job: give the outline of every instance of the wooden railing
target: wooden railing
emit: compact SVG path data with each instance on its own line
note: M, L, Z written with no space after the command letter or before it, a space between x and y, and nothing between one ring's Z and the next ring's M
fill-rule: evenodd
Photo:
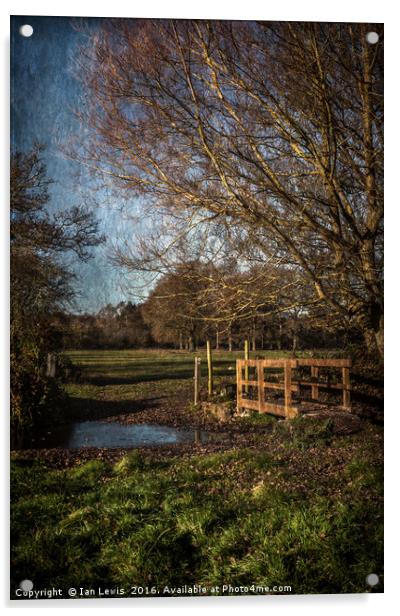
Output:
M239 410L243 408L255 410L261 413L267 413L288 418L296 417L299 412L299 408L293 405L292 394L300 392L300 387L311 387L311 400L319 401L319 389L331 389L342 390L343 398L343 409L350 410L350 375L351 359L311 359L259 359L237 360L237 406ZM342 372L342 383L332 382L328 374L327 382L320 380L319 368L340 368ZM283 391L284 404L278 404L266 401L266 393L267 389ZM304 366L311 368L311 380L294 380L292 370ZM265 380L265 369L283 369L283 381ZM248 396L250 387L257 392L257 396L252 398ZM249 368L254 370L256 378L249 378Z

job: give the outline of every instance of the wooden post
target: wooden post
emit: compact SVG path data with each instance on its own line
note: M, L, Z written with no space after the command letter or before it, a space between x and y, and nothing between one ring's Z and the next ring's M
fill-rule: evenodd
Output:
M264 376L264 366L261 360L257 364L257 371L258 389L259 411L264 413L265 399Z
M244 356L245 360L249 360L249 342L246 338L244 345ZM249 372L248 365L246 365L245 368L245 380L248 381L249 379ZM247 383L245 386L245 391L247 395L249 390Z
M342 368L343 390L343 408L347 409L351 409L350 396L350 370L347 366Z
M312 385L311 388L311 396L313 400L318 400L319 398L319 390L318 385ZM319 369L317 366L311 366L311 377L312 381L318 381Z
M241 410L242 388L242 372L241 367L240 360L236 360L236 369L237 391L237 411L240 412Z
M290 418L290 412L289 410L292 404L292 370L290 361L285 361L284 372L284 386L285 408L285 415L286 419Z
M207 342L207 353L208 375L208 395L212 397L213 391L213 370L212 357L211 344L209 340Z
M194 378L194 404L197 405L199 401L199 396L200 386L201 358L197 357L195 357Z
M55 378L56 374L56 357L54 353L48 353L47 356L47 363L46 376L53 378Z

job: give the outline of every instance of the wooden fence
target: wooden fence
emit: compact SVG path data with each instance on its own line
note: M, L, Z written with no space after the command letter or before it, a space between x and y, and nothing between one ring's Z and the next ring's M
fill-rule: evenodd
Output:
M255 410L261 413L267 413L288 418L296 417L300 410L293 404L292 393L300 393L300 387L310 387L312 400L319 401L319 389L326 389L342 390L343 403L341 409L350 410L350 375L351 359L311 359L251 359L237 360L237 404L238 410L243 408ZM342 375L342 382L332 382L329 372L326 381L320 380L320 368L332 368L341 369ZM294 379L293 370L302 367L311 367L311 380ZM283 397L283 404L266 401L266 391L268 390L282 391ZM269 370L275 370L279 369L283 370L283 381L266 380L265 372ZM258 394L254 397L249 396L249 389ZM249 378L249 371L253 371L254 378Z

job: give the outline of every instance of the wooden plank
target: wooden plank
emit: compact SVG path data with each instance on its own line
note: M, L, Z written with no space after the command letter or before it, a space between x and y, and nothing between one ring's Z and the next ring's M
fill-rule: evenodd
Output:
M278 390L283 390L286 388L285 387L284 383L278 383L264 382L264 388ZM254 387L256 386L258 390L259 381L255 381L251 380L248 381L242 380L242 385L246 385ZM297 383L299 383L296 381L292 381L292 392L298 392L299 388ZM306 386L311 384L309 382L305 382ZM341 384L340 387L342 387Z
M297 360L299 366L304 366L327 367L336 367L341 368L345 367L350 368L352 364L351 359L319 359L311 358L303 359L301 358Z
M277 383L265 382L264 385L265 388L277 390L283 390L286 388L285 387L284 383ZM298 392L299 389L297 384L293 381L292 382L291 388L292 392Z
M304 381L296 380L291 382L294 383L298 385L305 386L313 387L321 389L335 389L342 390L343 388L343 384L339 383L326 383L320 382L314 383L311 381Z
M242 380L242 384L245 385L254 387L258 388L258 381L248 380L244 380L246 379Z
M343 408L347 409L351 409L350 396L350 372L349 368L345 367L343 369L342 367L343 389Z
M260 411L260 407L259 402L258 400L253 400L245 398L241 399L241 408L246 408L255 410Z
M236 359L237 363L243 368L247 367L245 366L252 367L256 367L259 360L251 359L245 360L247 359Z
M284 405L280 405L271 403L265 403L260 411L263 414L270 414L275 415L281 417L286 417L286 414Z
M261 359L263 360L258 360L263 363L264 368L280 368L284 369L287 364L289 364L292 368L296 368L298 364L298 360L294 359Z
M261 411L264 415L264 413L276 415L282 417L289 417L291 418L297 416L298 412L297 407L289 407L286 412L284 405L280 405L269 403L265 403Z
M237 359L241 364L256 367L259 361L267 368L284 368L284 367L288 361L293 369L298 366L334 367L340 368L345 367L351 368L352 364L351 359L330 359L301 358L297 359L263 359L259 360L253 359Z
M284 359L264 359L260 360L252 359L244 360L246 359L236 359L243 367L247 366L252 367L256 367L260 362L266 368L280 368L284 369L284 368L288 361L292 368L297 367L298 361L292 359L288 360Z

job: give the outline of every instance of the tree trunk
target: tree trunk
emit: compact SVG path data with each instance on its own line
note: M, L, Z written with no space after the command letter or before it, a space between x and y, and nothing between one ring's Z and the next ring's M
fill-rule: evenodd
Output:
M383 360L384 354L384 319L382 314L376 327L367 327L363 329L363 334L365 345L369 355L372 357L377 357L381 360Z
M378 330L375 332L375 336L378 352L382 360L383 360L384 356L384 315L382 315L380 319Z
M254 318L252 328L252 351L256 351L256 321Z
M297 349L298 343L298 339L297 332L295 331L293 332L292 345L292 352L295 353Z
M359 311L354 320L357 326L363 334L364 342L368 355L383 360L384 352L384 318L383 305L377 302L371 301L371 303L363 306Z
M277 342L277 346L278 350L282 350L282 324L279 324L279 333Z

